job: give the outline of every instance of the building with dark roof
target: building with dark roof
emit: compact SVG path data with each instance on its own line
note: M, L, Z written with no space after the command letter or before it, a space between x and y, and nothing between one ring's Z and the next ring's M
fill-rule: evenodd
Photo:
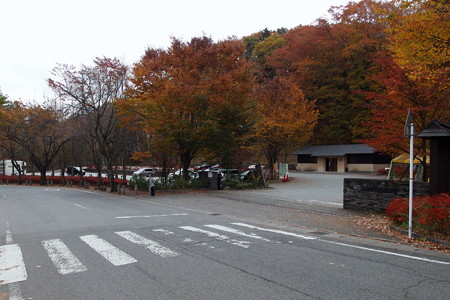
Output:
M297 156L297 170L302 171L337 172L375 172L378 170L389 166L391 157L377 152L374 148L364 144L353 144L349 145L336 145L314 146L306 146L292 153Z
M430 194L433 195L443 193L450 193L450 125L437 120L433 120L422 132L418 134L419 138L429 139L430 143L430 167L429 172Z

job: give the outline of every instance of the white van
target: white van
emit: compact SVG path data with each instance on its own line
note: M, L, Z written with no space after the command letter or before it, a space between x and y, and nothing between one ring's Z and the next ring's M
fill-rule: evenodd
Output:
M0 163L0 175L18 175L20 170L23 175L26 171L26 163L23 161L18 161L20 160L15 161L18 166L19 170L16 168L11 160L1 160Z

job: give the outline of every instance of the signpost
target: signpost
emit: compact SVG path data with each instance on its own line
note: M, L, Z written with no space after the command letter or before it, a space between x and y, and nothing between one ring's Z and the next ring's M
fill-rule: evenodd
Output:
M405 137L410 137L410 156L409 161L410 159L409 172L409 213L408 234L408 238L412 238L412 226L413 204L413 165L414 155L413 157L414 145L414 119L411 110L409 108L407 118L405 124L404 133L405 131Z

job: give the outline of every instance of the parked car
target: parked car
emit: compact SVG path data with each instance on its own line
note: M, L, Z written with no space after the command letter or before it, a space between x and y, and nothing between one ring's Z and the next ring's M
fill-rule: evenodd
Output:
M174 172L173 172L168 175L168 179L170 180L175 177L180 177L180 179L183 175L183 171L179 169ZM190 179L197 178L198 176L198 172L195 172L190 169L188 170Z
M82 170L78 167L74 166L70 166L66 168L66 174L69 176L74 176L85 175L85 171Z
M240 179L243 181L253 180L257 178L259 176L257 171L254 169L248 169L250 170L243 171L240 175Z
M133 176L137 176L148 177L155 174L155 172L153 168L142 168L138 170L134 172L133 171Z

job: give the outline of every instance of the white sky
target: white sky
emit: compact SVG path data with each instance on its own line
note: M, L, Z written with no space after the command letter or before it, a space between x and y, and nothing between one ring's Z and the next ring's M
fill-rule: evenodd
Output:
M89 65L96 56L118 57L128 64L136 63L148 47L155 48L165 48L169 46L171 36L188 41L191 37L203 35L211 36L215 40L225 39L230 36L242 37L259 31L267 27L272 30L282 27L290 29L299 25L308 25L318 18L326 16L329 7L344 5L350 0L229 0L223 1L203 0L15 0L0 0L0 88L3 94L7 94L10 100L42 101L45 95L51 94L46 82L57 63L65 63L77 66L82 64Z

